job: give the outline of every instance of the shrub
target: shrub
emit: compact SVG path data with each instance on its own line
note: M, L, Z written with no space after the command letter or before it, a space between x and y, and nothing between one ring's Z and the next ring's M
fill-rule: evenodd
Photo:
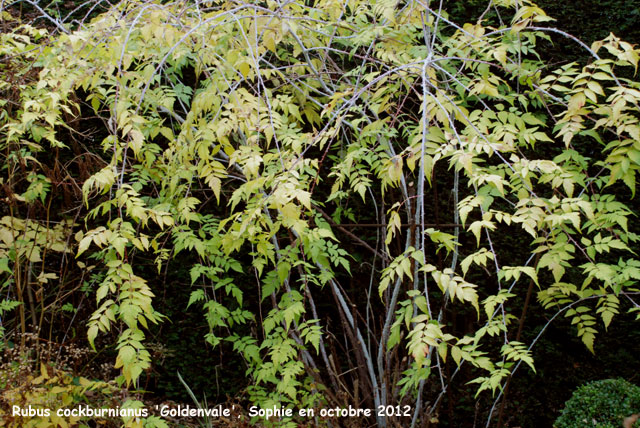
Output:
M567 402L562 413L554 424L554 428L583 428L587 426L602 428L616 428L621 426L624 418L636 413L640 413L640 387L621 379L607 379L588 383L578 388ZM640 427L640 422L636 421L633 427Z
M57 414L56 410L60 408L71 408L84 404L95 405L99 403L88 401L88 397L98 395L102 400L114 389L104 382L92 381L82 377L77 377L67 372L42 363L39 372L16 378L11 375L17 372L24 374L29 371L23 359L0 367L0 383L4 385L4 390L0 395L0 417L3 421L0 425L11 428L24 427L43 427L74 426L81 422L82 418L74 416L64 417ZM12 410L17 405L23 413L14 416ZM88 425L80 424L81 428Z
M362 1L260 2L124 0L73 32L48 15L59 34L20 27L0 34L0 56L15 62L18 70L38 70L26 83L15 85L14 69L0 68L0 90L14 97L0 127L0 181L10 203L2 239L0 274L10 277L5 295L21 303L7 322L27 331L27 321L54 319L37 314L73 302L54 277L94 314L76 311L70 323L87 321L86 340L106 355L114 348L120 384L135 385L154 368L149 339L162 336L157 324L168 318L163 308L201 313L201 325L186 324L216 350L222 374L245 373L247 401L262 408L375 407L378 427L428 423L446 402L452 410L456 385L477 384L477 393L502 391L519 366L534 369L532 326L543 332L555 318L567 316L586 347L593 353L596 335L624 310L637 310L635 281L640 277L637 229L626 201L635 195L640 163L639 82L612 74L620 68L637 70L640 50L612 35L588 48L594 60L585 65L569 64L554 70L534 52L552 36L574 37L544 25L552 19L530 1L494 0L501 27L479 23L458 25L426 2ZM59 236L60 264L51 262L50 236ZM67 268L79 272L64 250L76 252L82 273L77 281ZM179 353L198 355L183 341ZM53 224L68 224L56 235ZM82 280L91 269L94 280Z
M135 409L143 407L150 408L150 404L135 400L140 396L130 394L127 390L117 387L113 381L107 382L98 379L82 376L78 367L85 364L89 350L72 344L62 345L56 353L48 342L40 340L37 334L28 334L11 336L6 344L0 343L0 428L61 428L66 427L89 428L91 421L97 421L102 428L167 428L166 423L156 416L151 415L145 418L132 417L121 413L110 415L105 412L109 409ZM82 408L104 412L99 416L88 416L58 413L59 409L79 409ZM23 348L15 344L22 341L26 344ZM14 406L19 407L19 412L14 412Z

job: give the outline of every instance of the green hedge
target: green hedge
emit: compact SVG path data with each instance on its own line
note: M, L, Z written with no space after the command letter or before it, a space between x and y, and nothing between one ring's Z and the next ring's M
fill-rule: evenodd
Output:
M621 428L624 418L640 412L640 387L621 379L607 379L588 383L578 388L567 402L562 413L554 424L554 428L584 428L588 427L605 428ZM632 426L640 428L640 420Z

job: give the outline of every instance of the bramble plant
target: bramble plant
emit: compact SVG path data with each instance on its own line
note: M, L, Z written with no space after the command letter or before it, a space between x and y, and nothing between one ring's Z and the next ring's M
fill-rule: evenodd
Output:
M231 345L246 368L249 401L264 407L354 406L375 408L377 426L412 426L436 418L441 400L464 364L477 393L498 394L487 418L489 424L509 379L523 363L535 371L532 349L539 336L528 342L521 335L531 297L537 296L551 320L568 316L585 346L593 352L597 334L621 311L638 311L636 280L640 279L640 262L632 248L638 241L626 203L634 196L640 163L639 82L617 76L619 69L637 70L640 50L612 35L590 47L547 24L553 19L529 0L493 0L490 7L499 11L499 26L482 20L462 25L450 21L440 2L351 1L317 0L312 6L293 2L170 1L125 1L73 30L56 20L56 35L22 24L3 34L2 54L10 58L0 89L9 88L14 68L33 67L35 74L23 76L10 112L2 116L3 181L12 213L3 220L0 270L16 280L1 290L18 303L23 326L26 289L16 272L27 271L46 282L51 269L22 248L49 248L37 236L56 234L65 247L47 251L75 251L78 259L100 272L90 287L96 302L87 324L88 341L117 336L115 367L121 370L120 383L138 386L143 373L152 367L147 333L165 318L156 308L156 275L146 266L151 258L159 273L178 257L196 261L190 269L189 310L202 311L207 325L206 341L213 347ZM87 145L90 174L76 173L87 213L56 229L28 217L30 204L52 204L51 179L41 171L48 154L73 150L67 134ZM560 36L582 46L592 56L588 64L548 68L536 54L537 44ZM91 117L94 130L90 138L69 124ZM350 231L366 222L377 232L362 234ZM453 327L456 313L466 317L465 326ZM517 242L515 251L505 245L503 235ZM296 419L283 419L279 424L296 427ZM453 360L453 374L444 369L448 360Z

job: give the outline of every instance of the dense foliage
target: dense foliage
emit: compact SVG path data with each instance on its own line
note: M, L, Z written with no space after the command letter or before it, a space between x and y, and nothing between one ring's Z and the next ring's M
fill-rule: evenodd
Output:
M589 383L578 388L567 402L564 410L554 425L555 428L576 428L588 426L607 428L621 427L624 419L640 412L640 387L621 379L608 379ZM640 426L637 422L634 426Z
M549 24L552 18L530 1L494 0L486 11L501 18L457 25L438 3L320 0L310 5L270 1L253 3L124 1L73 30L52 18L54 32L17 22L5 10L0 55L2 186L4 196L0 224L0 257L2 330L23 335L31 331L59 344L85 336L98 355L111 353L121 386L144 389L163 350L162 324L181 322L181 312L201 314L200 323L189 318L208 345L221 352L215 366L246 380L240 387L245 400L263 406L389 408L372 420L380 426L426 426L439 420L444 399L453 407L452 386L470 384L478 416L501 426L510 380L520 367L537 368L531 351L552 322L567 317L584 346L593 353L597 337L620 312L636 312L640 269L632 204L640 162L639 84L635 77L640 51L612 34L590 46ZM557 39L574 43L591 57L587 64L546 65L536 52L537 45ZM523 335L533 304L539 310L534 335ZM296 427L296 419L276 422Z

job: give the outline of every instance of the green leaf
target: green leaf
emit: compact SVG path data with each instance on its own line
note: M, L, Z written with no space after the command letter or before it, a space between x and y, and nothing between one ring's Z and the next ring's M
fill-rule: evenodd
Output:
M11 275L13 274L13 270L10 268L9 267L9 259L7 258L0 258L0 272L5 272Z

